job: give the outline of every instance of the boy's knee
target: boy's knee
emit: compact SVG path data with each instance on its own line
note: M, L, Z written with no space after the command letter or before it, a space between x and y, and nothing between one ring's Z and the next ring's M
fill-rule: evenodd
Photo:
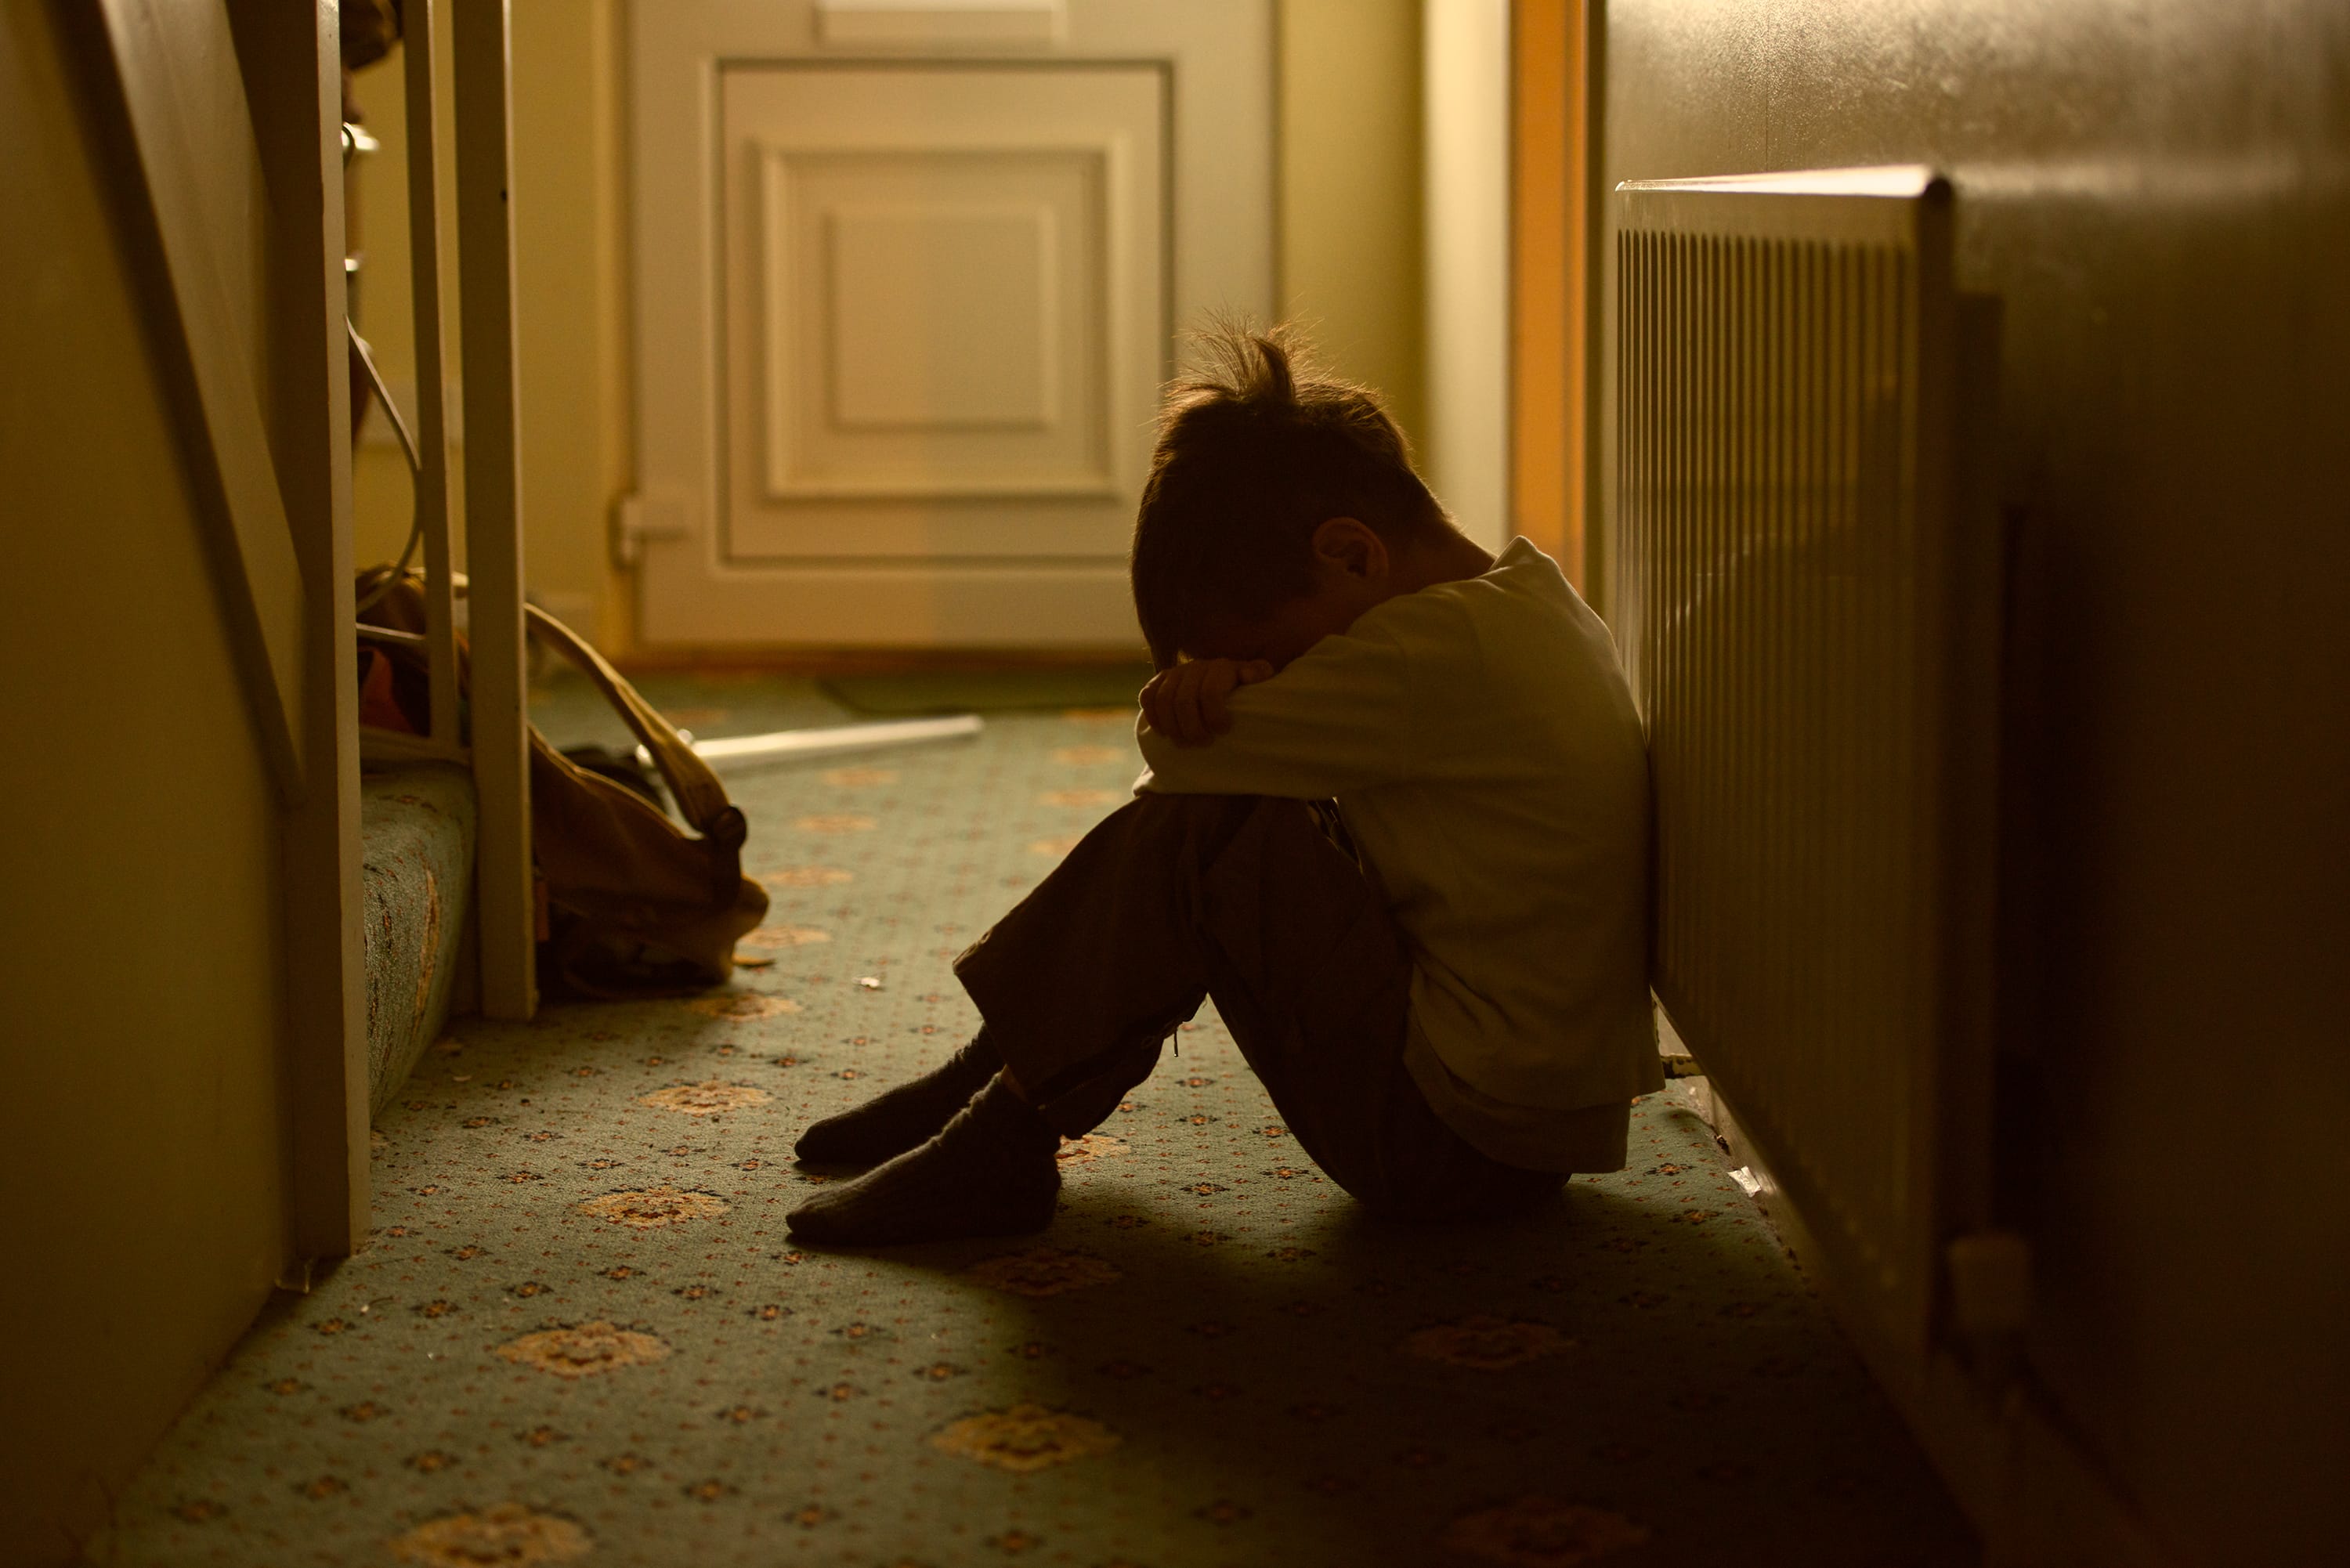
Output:
M1261 795L1175 793L1152 790L1135 795L1133 805L1136 809L1170 821L1219 823L1231 819L1243 820L1274 798Z
M1303 802L1260 795L1161 793L1153 791L1137 796L1130 809L1138 810L1143 822L1177 838L1201 866L1213 862L1258 819L1295 812L1304 821L1305 809Z

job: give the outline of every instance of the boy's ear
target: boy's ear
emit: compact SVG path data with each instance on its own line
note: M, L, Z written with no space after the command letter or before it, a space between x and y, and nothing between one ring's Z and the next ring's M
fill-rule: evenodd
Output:
M1367 524L1349 515L1326 519L1317 525L1312 537L1312 546L1318 562L1351 576L1374 579L1384 576L1389 564L1385 541Z

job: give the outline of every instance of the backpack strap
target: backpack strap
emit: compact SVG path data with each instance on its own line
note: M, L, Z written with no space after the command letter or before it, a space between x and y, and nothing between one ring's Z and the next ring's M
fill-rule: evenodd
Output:
M528 628L585 672L624 720L652 757L688 824L698 832L734 848L743 841L744 826L741 812L731 805L723 786L711 768L658 711L651 707L603 656L568 628L535 605L525 605Z

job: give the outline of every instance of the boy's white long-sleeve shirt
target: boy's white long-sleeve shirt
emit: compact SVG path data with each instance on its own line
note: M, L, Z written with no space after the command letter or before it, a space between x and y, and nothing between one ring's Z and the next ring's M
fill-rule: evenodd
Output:
M1204 746L1180 747L1142 723L1138 735L1148 766L1136 790L1334 798L1414 953L1413 1025L1454 1085L1436 1084L1415 1064L1433 1105L1474 1142L1516 1109L1543 1116L1626 1103L1661 1085L1648 984L1649 789L1644 738L1610 634L1544 553L1519 537L1484 575L1403 595L1369 609L1344 634L1325 639L1271 679L1232 694L1230 730Z

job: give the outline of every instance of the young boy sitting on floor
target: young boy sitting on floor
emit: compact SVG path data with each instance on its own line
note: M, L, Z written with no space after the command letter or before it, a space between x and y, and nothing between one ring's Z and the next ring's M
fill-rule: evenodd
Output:
M1410 465L1404 438L1372 391L1303 373L1287 336L1211 337L1211 369L1172 388L1133 536L1132 590L1159 673L1142 691L1139 741L1148 766L1132 801L1098 824L1045 881L955 961L983 1022L976 1036L931 1074L807 1128L795 1148L806 1162L879 1165L792 1211L793 1236L814 1244L865 1245L1036 1231L1055 1215L1059 1140L1097 1127L1153 1068L1166 1039L1210 997L1300 1146L1338 1186L1374 1210L1423 1220L1510 1212L1554 1195L1570 1174L1622 1168L1630 1099L1661 1085L1647 985L1648 791L1643 734L1608 632L1546 556L1521 537L1496 557L1460 533Z

